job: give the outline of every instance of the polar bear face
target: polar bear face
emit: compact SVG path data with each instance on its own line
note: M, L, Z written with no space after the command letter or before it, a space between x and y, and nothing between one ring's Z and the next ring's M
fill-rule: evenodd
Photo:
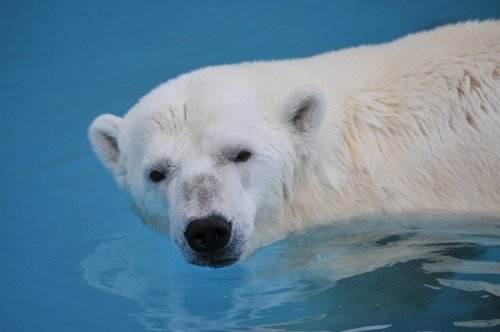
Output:
M228 75L199 73L195 72L178 78L159 87L146 96L123 118L107 114L99 116L90 127L90 138L96 153L114 175L118 183L132 194L139 214L145 223L170 236L188 262L202 266L219 267L234 263L253 250L260 237L270 237L270 234L258 234L270 229L278 229L286 214L287 198L291 194L295 167L300 161L322 120L325 107L321 91L311 86L300 87L278 102L272 92Z

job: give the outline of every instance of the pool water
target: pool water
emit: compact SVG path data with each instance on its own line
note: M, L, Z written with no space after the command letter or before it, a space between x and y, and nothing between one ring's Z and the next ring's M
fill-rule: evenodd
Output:
M355 220L352 225L332 226L300 234L263 249L246 261L230 268L214 270L199 268L180 263L175 248L161 238L132 229L101 241L94 251L81 262L84 280L97 289L135 301L139 305L129 318L152 331L192 330L225 331L253 330L312 331L344 331L363 328L367 330L386 329L390 331L420 331L429 330L452 331L462 327L476 328L493 327L500 328L500 220L462 219L439 219L438 224L422 219L402 219L404 225L396 229L393 224L383 220Z
M122 114L152 87L179 74L202 66L251 60L299 57L361 44L383 42L416 31L446 23L474 19L500 18L500 2L495 0L375 1L370 0L252 1L114 1L12 0L0 2L0 146L2 152L0 186L1 227L0 236L0 331L373 331L500 331L500 220L474 217L439 218L432 216L354 219L349 225L338 225L305 231L256 252L247 260L225 269L200 268L186 264L172 242L143 225L132 210L130 197L119 189L92 153L86 137L89 123L100 113Z

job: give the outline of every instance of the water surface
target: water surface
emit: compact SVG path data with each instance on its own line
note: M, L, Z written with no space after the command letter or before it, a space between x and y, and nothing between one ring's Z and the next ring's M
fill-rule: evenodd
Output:
M316 331L343 331L355 329L398 331L419 331L428 330L453 331L462 328L500 327L500 219L417 217L419 218L363 219L355 220L346 225L335 225L301 233L261 250L249 259L233 267L215 270L179 264L176 248L159 238L152 241L143 234L131 230L101 242L81 264L85 281L97 289L133 300L141 305L130 317L152 331L186 330L229 331L251 330Z

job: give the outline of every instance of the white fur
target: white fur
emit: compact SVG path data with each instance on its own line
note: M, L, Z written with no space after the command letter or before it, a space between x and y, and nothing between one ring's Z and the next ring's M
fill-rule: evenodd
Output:
M183 241L187 220L217 212L233 222L245 253L283 237L292 231L316 224L345 221L359 215L441 212L454 214L471 213L500 216L500 21L485 21L446 26L429 32L417 33L384 45L359 47L297 60L246 63L206 68L183 75L160 86L144 97L122 120L107 114L97 118L90 129L91 140L100 159L112 170L120 184L131 192L145 221L172 236L188 259L191 254ZM170 169L167 179L156 185L147 180L149 169L163 163ZM246 147L253 156L245 163L232 163L225 152ZM196 181L209 175L215 189L213 194ZM110 138L116 138L116 146Z

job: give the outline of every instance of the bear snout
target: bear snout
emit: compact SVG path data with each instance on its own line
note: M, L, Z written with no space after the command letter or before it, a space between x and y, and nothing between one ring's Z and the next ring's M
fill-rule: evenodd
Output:
M222 217L217 215L213 215L205 218L192 220L188 225L184 234L188 244L195 252L206 254L215 252L225 247L229 242L231 236L232 224Z

